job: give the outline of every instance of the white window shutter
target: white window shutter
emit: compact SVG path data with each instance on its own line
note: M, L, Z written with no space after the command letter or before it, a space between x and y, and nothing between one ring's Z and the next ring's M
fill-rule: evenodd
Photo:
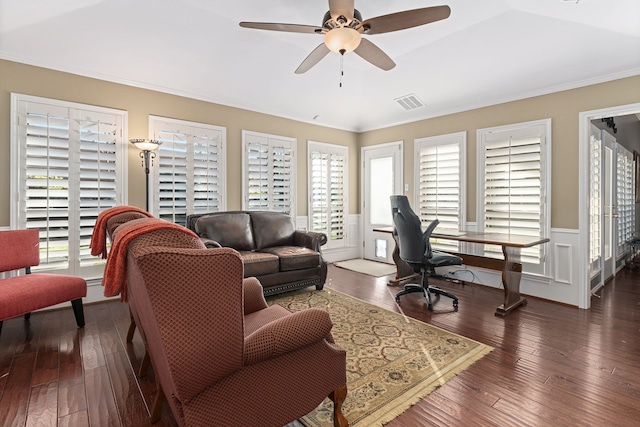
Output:
M547 221L547 197L545 173L547 166L545 145L550 126L550 121L529 124L513 125L506 129L483 130L479 131L481 146L479 154L482 159L481 168L484 178L481 195L482 217L482 232L545 237L548 232ZM523 263L537 266L537 272L541 272L543 256L546 250L544 244L523 249L521 253ZM501 259L503 255L500 247L486 246L484 254L492 254Z
M327 235L327 248L341 247L346 245L346 219L347 205L346 190L348 159L348 148L344 146L308 141L308 148L309 160L308 164L309 182L309 231L321 232Z
M311 151L310 147L310 191L310 207L309 211L310 219L310 231L322 232L326 233L329 228L329 198L328 194L329 182L328 162L329 154L318 151Z
M250 142L246 145L246 158L247 172L245 176L247 192L246 199L246 210L269 210L270 206L270 171L271 167L270 156L270 152L268 143L261 143L256 141Z
M346 180L346 155L333 153L329 158L329 221L328 236L334 241L345 241L345 229L346 213L345 198L346 190L344 185Z
M243 204L245 210L259 210L283 212L295 217L295 151L296 139L247 131L243 131L243 150L244 154L243 165Z
M89 245L95 222L99 213L105 209L121 204L124 191L123 160L126 147L123 142L123 125L127 114L121 111L22 95L11 95L16 109L11 111L18 126L12 150L17 150L18 168L12 179L17 182L11 188L17 188L21 195L19 202L11 201L17 228L39 229L40 233L41 262L35 271L53 271L81 276L88 279L101 276L104 262L90 255Z
M226 142L226 129L216 126L152 116L150 120L150 128L161 143L158 149L158 167L154 174L157 197L153 205L154 212L161 218L184 225L189 214L215 212L225 209L224 200L225 185L224 176L225 163L224 146Z
M635 201L634 196L634 173L633 154L619 144L617 144L617 190L617 206L615 210L618 216L617 220L618 228L618 253L621 254L625 252L627 242L633 238L635 226L634 205Z
M589 242L590 246L589 250L590 254L590 273L593 275L600 270L600 261L602 248L601 243L601 201L602 197L601 190L601 181L600 181L602 165L602 147L601 132L595 125L591 124L590 131L590 184L589 188L590 194L590 238Z
M92 266L95 262L95 257L91 256L89 246L95 223L98 215L101 211L118 205L121 183L118 175L117 145L125 143L121 140L122 120L118 115L93 112L89 113L78 111L79 118L75 120L77 124L80 144L79 151L80 178L79 182L80 222L80 258L81 266Z
M419 139L415 141L416 167L415 177L416 181L416 205L414 209L421 219L424 230L435 219L440 220L435 232L457 232L464 228L463 219L463 198L465 183L462 178L465 167L464 160L465 140L467 134L461 133ZM459 252L459 243L454 241L440 240L433 243L433 247L440 250L452 252Z

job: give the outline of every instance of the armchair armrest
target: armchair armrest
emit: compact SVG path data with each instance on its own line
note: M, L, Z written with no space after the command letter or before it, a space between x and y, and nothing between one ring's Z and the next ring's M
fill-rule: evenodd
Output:
M321 253L321 246L327 243L327 236L323 233L308 231L298 230L294 230L294 244L298 246L303 246L314 250Z
M264 297L263 288L259 281L254 277L252 277L243 279L244 305L244 314L246 315L268 307L268 305Z
M251 365L310 345L329 337L332 325L328 312L317 308L309 308L276 320L260 328L245 338L244 365Z

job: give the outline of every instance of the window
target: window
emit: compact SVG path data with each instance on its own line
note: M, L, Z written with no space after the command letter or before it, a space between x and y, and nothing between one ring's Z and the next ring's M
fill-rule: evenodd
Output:
M226 128L210 125L151 116L149 130L162 143L157 150L158 167L154 177L154 184L157 191L157 198L153 201L152 210L159 217L169 221L185 225L187 214L204 213L225 210L225 158Z
M266 210L286 213L295 218L295 155L296 139L247 131L243 131L243 207L247 210Z
M309 231L326 233L328 240L326 248L345 246L346 236L345 230L348 206L346 196L348 169L348 147L308 141L308 149L309 217Z
M478 215L478 227L483 232L547 237L549 232L549 216L548 189L550 181L550 147L551 119L494 128L478 130L479 156L478 177L478 204L480 211ZM544 273L546 245L539 245L532 248L523 249L521 254L523 264L528 272ZM502 258L501 249L487 246L484 254L494 253Z
M466 132L451 134L419 139L415 141L415 178L416 198L415 209L423 224L423 231L435 218L440 221L435 232L457 232L465 227L465 194L466 180L464 174L466 170ZM433 247L445 251L458 252L458 242L441 240L433 243Z
M126 146L123 135L126 127L127 112L30 96L12 94L12 123L17 124L12 128L11 149L11 188L16 197L11 197L12 227L19 228L38 229L40 233L41 264L33 270L76 275L89 279L102 276L104 261L90 255L89 243L98 214L105 209L126 203L125 183L126 179Z

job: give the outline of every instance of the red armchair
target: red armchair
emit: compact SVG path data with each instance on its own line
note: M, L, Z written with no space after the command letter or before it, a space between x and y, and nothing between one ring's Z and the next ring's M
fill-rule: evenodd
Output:
M82 302L82 298L86 296L87 288L86 281L80 277L56 274L37 273L31 274L31 268L40 264L39 241L39 231L35 229L28 230L14 230L0 231L0 272L4 272L25 269L24 275L0 279L0 331L4 320L22 315L28 320L32 311L71 301L73 310L78 327L83 327L85 323Z
M129 296L136 301L136 311L147 339L148 348L160 390L152 411L152 421L158 419L165 395L179 426L282 426L307 414L329 396L334 402L334 426L346 427L348 423L340 409L346 395L346 352L334 343L330 333L332 325L328 313L317 308L292 313L280 306L266 306L260 283L254 278L243 280L243 264L239 255L234 249L186 249L137 244L139 239L129 246L127 266Z

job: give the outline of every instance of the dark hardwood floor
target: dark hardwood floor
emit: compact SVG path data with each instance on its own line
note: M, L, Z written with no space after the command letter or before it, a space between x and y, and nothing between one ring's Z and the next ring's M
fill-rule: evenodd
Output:
M460 300L459 311L452 312L450 300L444 298L436 303L434 313L428 312L418 294L404 296L399 307L392 296L401 288L387 286L385 278L375 278L330 266L327 286L388 309L399 312L495 347L493 352L442 386L390 423L386 427L431 426L573 426L638 426L640 416L640 272L625 268L593 298L591 310L582 310L534 298L505 318L495 317L494 312L501 299L502 290L471 284L442 283L442 287L456 294ZM131 345L124 344L129 321L127 306L116 300L85 306L86 326L78 331L71 309L33 313L30 323L18 318L5 320L0 337L0 426L148 426L148 409L156 389L153 372L139 380L136 374L144 351L138 333ZM175 426L175 422L166 404L163 417L155 426Z

